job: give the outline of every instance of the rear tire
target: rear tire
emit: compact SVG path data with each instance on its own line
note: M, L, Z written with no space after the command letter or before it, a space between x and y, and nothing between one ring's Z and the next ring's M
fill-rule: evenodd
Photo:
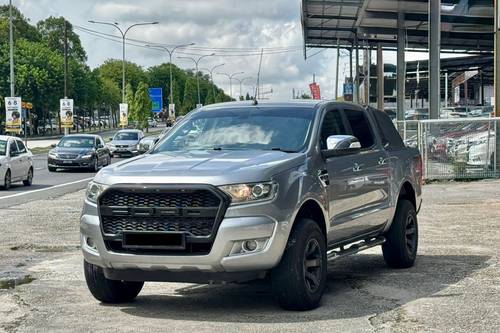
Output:
M30 186L32 185L33 177L33 169L31 166L30 168L26 179L24 180L23 181L24 186Z
M9 190L11 186L11 174L10 170L7 170L7 171L4 178L4 185L0 188L4 190Z
M386 241L382 246L383 256L386 263L389 267L396 268L408 268L413 266L417 255L418 239L418 231L417 216L414 205L407 200L401 199L398 203L394 219L390 228L386 235Z
M289 238L286 249L280 263L272 272L271 276L273 292L282 308L289 310L310 310L318 307L326 286L327 270L326 245L325 238L318 225L315 221L308 219L299 219L296 223Z
M130 302L134 300L140 292L145 282L130 282L106 279L102 268L84 261L84 270L86 282L89 290L96 299L104 303L119 303Z

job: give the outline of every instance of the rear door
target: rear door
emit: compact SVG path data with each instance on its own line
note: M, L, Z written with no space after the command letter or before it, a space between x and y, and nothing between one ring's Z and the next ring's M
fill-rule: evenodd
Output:
M22 178L23 174L22 168L21 157L19 153L18 147L15 139L10 139L9 142L9 149L10 163L11 177L12 181L16 181Z

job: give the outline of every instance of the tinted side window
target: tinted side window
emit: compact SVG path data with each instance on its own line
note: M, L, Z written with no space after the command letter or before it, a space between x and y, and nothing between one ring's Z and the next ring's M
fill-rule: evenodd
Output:
M321 149L327 149L326 142L328 137L334 135L343 135L347 134L347 132L342 121L341 113L336 110L331 110L326 113L321 126L320 139L320 145Z
M19 152L22 153L27 153L26 148L23 142L18 140L16 140Z
M373 146L375 142L373 136L371 128L367 118L364 112L359 110L350 110L346 109L345 112L348 121L351 127L352 131L352 135L356 137L360 142L362 148L369 148Z
M18 148L16 144L15 140L12 140L10 143L10 151L11 157L14 152L15 155L18 151Z

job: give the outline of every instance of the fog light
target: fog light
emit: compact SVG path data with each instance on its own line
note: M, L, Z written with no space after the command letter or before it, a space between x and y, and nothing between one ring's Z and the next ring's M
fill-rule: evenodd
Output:
M95 243L92 238L88 237L87 236L86 241L87 246L88 246L93 249L96 250L97 250Z
M249 241L244 241L242 245L242 249L246 252L253 252L258 248L258 244L256 240L247 240Z

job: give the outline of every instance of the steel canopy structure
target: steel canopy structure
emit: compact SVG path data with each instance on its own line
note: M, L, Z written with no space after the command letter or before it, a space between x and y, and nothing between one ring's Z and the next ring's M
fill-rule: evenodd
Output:
M302 0L302 22L305 52L307 58L307 47L336 47L338 39L342 47L351 47L358 38L360 46L369 46L373 48L378 46L393 50L397 48L398 32L402 27L405 34L405 49L427 50L429 43L429 0ZM494 46L494 8L492 0L441 0L441 50L452 52L469 52L474 53L483 52L492 53ZM398 26L398 17L402 18L402 26Z

